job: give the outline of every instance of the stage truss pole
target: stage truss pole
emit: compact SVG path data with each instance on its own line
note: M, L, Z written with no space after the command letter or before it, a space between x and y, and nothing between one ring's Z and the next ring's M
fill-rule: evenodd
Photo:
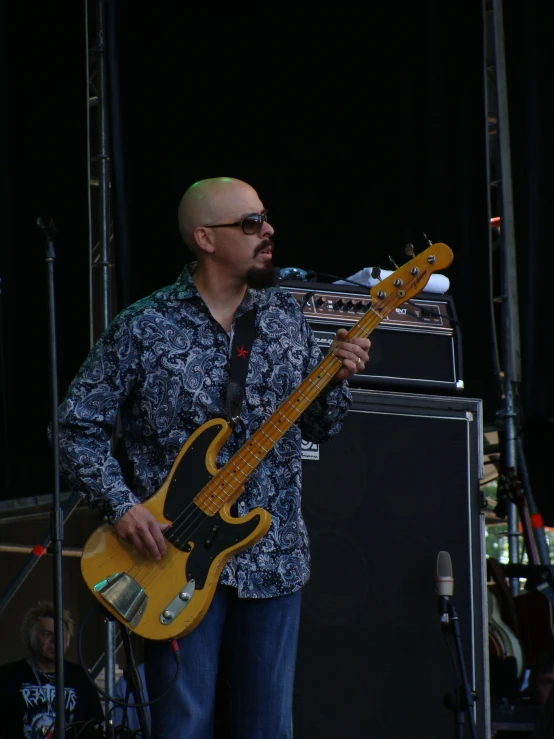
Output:
M87 24L87 66L88 106L87 110L88 132L89 232L89 285L90 307L89 311L90 345L94 344L107 327L113 316L112 304L114 264L110 193L111 188L107 97L107 71L105 21L105 0L96 0L90 3L85 0L85 9ZM116 639L115 624L112 619L104 618L104 657L105 693L113 696L115 688L115 648ZM113 727L110 721L113 703L106 699L105 709L107 736L111 735Z
M111 185L107 97L107 68L105 30L105 0L97 0L91 3L85 0L87 23L88 142L89 222L89 298L90 346L94 344L113 318L113 276L114 272L113 231L111 219Z
M492 256L494 248L494 232L499 236L500 295L494 296L494 302L501 304L501 320L502 362L497 358L498 367L502 366L502 392L504 407L498 410L497 416L504 431L503 466L517 468L518 448L518 391L521 381L521 356L516 249L513 202L507 80L506 72L502 0L483 0L485 75L485 98L487 118L487 156L489 235L490 270L493 274ZM509 554L510 564L517 564L519 560L519 545L518 516L516 506L510 501L507 507ZM510 578L511 591L515 595L519 590L518 578Z

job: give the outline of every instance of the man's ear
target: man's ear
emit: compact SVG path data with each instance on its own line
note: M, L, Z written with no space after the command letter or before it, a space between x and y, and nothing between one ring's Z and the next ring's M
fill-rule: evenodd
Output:
M198 226L193 231L192 236L199 249L207 253L213 253L214 249L213 238L212 232L208 227Z

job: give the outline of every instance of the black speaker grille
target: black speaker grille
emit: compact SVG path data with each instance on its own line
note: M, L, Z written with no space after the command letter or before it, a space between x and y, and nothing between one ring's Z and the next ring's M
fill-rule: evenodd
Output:
M479 477L480 467L480 401L353 390L354 403L339 437L319 448L319 459L303 461L303 509L311 540L312 576L304 591L295 698L294 734L306 739L378 737L382 739L440 739L454 735L455 717L443 705L444 694L460 685L440 625L434 582L438 551L450 552L455 576L455 595L468 673L482 699L477 708L477 722L484 726L486 706L484 642L483 573Z

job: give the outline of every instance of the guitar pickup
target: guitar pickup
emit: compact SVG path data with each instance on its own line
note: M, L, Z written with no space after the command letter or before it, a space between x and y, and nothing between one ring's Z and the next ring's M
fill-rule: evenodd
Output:
M221 523L216 523L213 527L211 532L207 539L205 540L204 545L206 549L210 548L214 542L217 535L221 526Z

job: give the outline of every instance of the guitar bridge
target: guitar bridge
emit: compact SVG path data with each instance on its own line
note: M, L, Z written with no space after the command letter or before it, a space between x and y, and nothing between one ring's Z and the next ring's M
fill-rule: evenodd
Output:
M148 597L142 587L130 576L126 573L115 573L94 586L94 591L102 596L102 597L133 629L137 626L141 619L148 602Z

